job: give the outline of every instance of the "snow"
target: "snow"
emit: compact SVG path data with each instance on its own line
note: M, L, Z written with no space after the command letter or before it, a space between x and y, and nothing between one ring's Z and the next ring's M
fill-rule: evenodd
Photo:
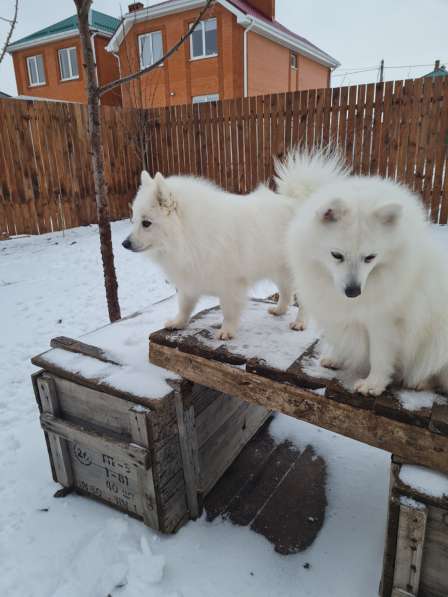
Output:
M426 495L438 498L448 498L448 476L442 474L420 466L414 465L402 465L399 475L401 481L405 484Z
M247 358L257 357L273 367L286 369L296 360L298 356L315 341L317 337L314 328L308 329L304 332L294 333L289 329L289 323L295 320L296 308L291 307L285 315L275 317L267 314L268 306L253 302L249 302L243 312L237 336L230 341L224 342L213 337L201 336L201 342L213 349L224 345L227 350L233 354L243 355ZM222 315L219 309L218 311L211 311L189 325L186 332L189 336L206 328L219 328L222 320ZM173 332L172 336L176 337L183 332ZM279 325L280 321L284 325Z
M0 554L0 596L5 597L139 597L275 597L376 597L380 578L387 511L389 468L389 454L284 416L278 416L272 424L272 433L278 442L287 438L300 447L311 444L317 454L326 459L328 474L327 496L328 504L324 525L312 547L294 556L279 556L264 537L220 519L208 524L204 518L186 525L175 536L162 536L138 522L106 506L73 494L58 500L51 496L60 487L51 480L50 468L29 377L35 369L28 359L48 349L52 336L79 337L109 349L108 328L88 333L107 323L107 317L96 227L88 227L39 237L19 238L0 242L1 343L0 394ZM120 243L128 232L129 222L117 222L113 227L120 300L124 317L173 295L173 288L165 282L163 275L143 257L122 250ZM158 321L152 320L155 310L146 311L141 329L123 321L123 338L135 338L135 345L130 346L137 369L146 365L146 337L152 326L161 327L165 318L174 314L174 304L168 300L157 305ZM295 342L299 353L300 334L287 329L294 312L283 318L285 329L281 342ZM272 290L271 284L258 286L256 296L267 296ZM119 360L125 358L120 347L109 353ZM287 357L291 348L278 346L282 360ZM269 327L271 318L268 314L261 324ZM199 307L212 304L208 298ZM259 346L262 351L264 341L260 335Z
M410 411L417 411L426 408L431 408L435 402L440 403L445 401L444 398L432 392L423 391L402 390L398 392L398 398L402 407Z

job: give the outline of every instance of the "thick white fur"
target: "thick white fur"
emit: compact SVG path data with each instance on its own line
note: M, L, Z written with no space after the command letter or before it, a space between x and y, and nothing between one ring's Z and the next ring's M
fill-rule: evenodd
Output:
M361 377L354 387L363 394L379 395L394 378L411 388L421 388L434 385L448 391L448 269L445 256L433 237L419 198L405 187L391 181L373 177L348 177L318 190L300 209L289 230L287 243L289 259L296 285L306 309L318 322L331 349L322 359L323 365L334 367L348 366L356 369ZM358 285L362 293L356 298L346 297L345 289ZM336 260L330 252L342 253L344 261ZM376 255L369 264L363 261L369 255Z
M179 176L165 178L159 173L152 179L147 172L142 172L140 188L133 203L132 231L125 243L130 250L144 251L161 266L169 279L178 288L179 310L177 316L165 325L170 328L181 328L186 326L196 303L201 294L219 296L224 318L223 324L218 336L223 339L229 339L235 335L249 286L262 279L271 279L279 288L279 299L277 305L269 311L276 316L285 313L292 298L292 276L287 264L285 245L286 230L300 202L298 193L292 198L283 197L262 185L246 197L228 193L209 182L198 178ZM313 169L306 187L315 189L326 179L333 177L333 166L328 169L324 158L315 155L296 163L290 160L290 169L280 170L283 178L293 171L297 180L299 170L305 174L308 168ZM299 318L290 327L303 330L304 322ZM145 229L141 223L146 220L152 223ZM315 165L320 160L320 169ZM310 183L313 175L315 184Z

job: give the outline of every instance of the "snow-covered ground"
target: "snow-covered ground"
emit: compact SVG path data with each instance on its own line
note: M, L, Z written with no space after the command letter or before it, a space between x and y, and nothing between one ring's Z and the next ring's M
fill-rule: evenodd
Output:
M0 593L1 597L294 597L376 597L380 576L387 507L389 454L283 416L277 417L270 430L278 441L288 438L300 446L311 444L328 464L328 506L324 527L311 548L295 556L279 556L265 538L223 520L190 522L174 536L163 537L134 520L107 507L73 494L61 500L51 497L58 487L51 479L48 460L29 377L34 369L29 358L47 349L51 338L57 335L78 336L107 323L96 227L90 227L37 237L18 238L0 242L0 364ZM114 223L113 230L122 314L126 315L170 295L174 291L164 280L164 276L143 258L121 249L120 243L126 234L128 222ZM266 286L255 291L266 296Z

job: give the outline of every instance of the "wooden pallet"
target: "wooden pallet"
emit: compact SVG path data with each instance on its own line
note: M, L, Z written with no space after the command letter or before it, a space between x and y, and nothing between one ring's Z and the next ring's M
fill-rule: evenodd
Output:
M178 331L161 330L151 335L149 354L151 362L179 374L187 379L241 399L296 418L387 451L409 462L448 473L448 400L444 397L435 395L433 405L410 409L402 404L399 388L394 388L377 398L364 396L348 391L336 374L318 368L319 340L312 332L293 332L288 330L288 317L274 318L267 314L267 301L251 301L246 310L236 340L227 343L214 339L215 329L221 321L221 313L216 308L204 311L197 315L186 330Z

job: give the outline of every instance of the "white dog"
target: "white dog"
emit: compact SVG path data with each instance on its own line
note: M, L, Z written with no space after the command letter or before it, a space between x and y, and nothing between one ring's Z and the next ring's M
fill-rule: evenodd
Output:
M297 153L294 160L293 156L279 170L285 182L288 178L295 183L294 198L287 198L261 186L245 197L228 193L209 182L202 179L184 176L164 177L158 172L153 179L146 171L142 172L140 188L133 203L132 232L122 245L126 248L138 252L145 252L160 265L169 279L178 289L179 312L173 320L166 323L166 327L179 329L186 327L198 298L202 295L218 296L225 319L217 337L226 340L235 335L248 290L256 282L262 279L271 279L279 288L278 304L269 311L276 316L285 313L292 298L292 276L287 264L285 245L286 230L300 202L299 197L303 198L324 182L334 179L341 168L337 159L320 154L301 156ZM303 330L303 322L298 318L290 327Z
M434 385L448 391L448 276L447 257L436 244L418 197L398 183L376 177L348 177L319 189L303 204L288 232L288 256L301 300L320 326L332 351L321 359L322 365L333 368L349 366L357 370L361 377L354 388L364 394L380 395L394 378L409 387L419 389Z

